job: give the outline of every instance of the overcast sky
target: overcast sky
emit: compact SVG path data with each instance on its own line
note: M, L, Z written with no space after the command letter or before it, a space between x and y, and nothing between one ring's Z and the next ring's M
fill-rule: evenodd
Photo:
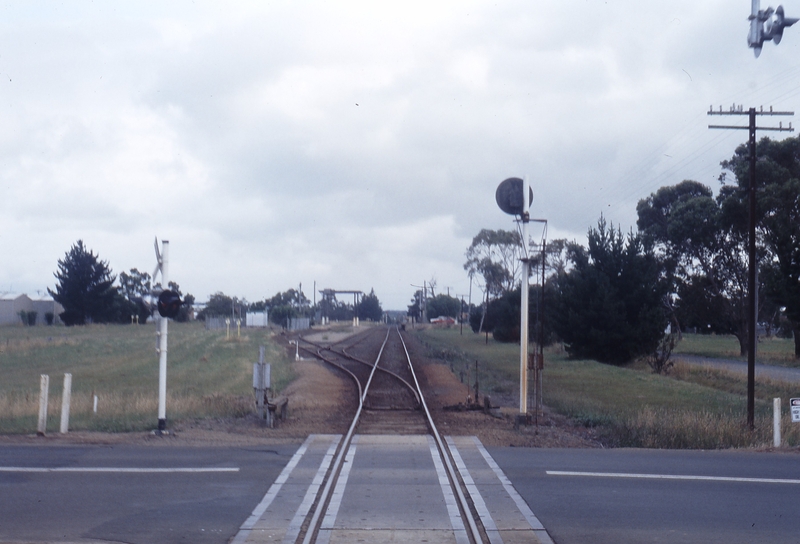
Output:
M0 13L0 290L35 294L54 287L56 264L79 238L117 273L135 268L150 272L155 268L154 237L170 240L170 278L201 301L216 291L256 301L301 284L310 299L314 288L375 290L385 309L404 309L421 282L436 279L439 291L468 295L469 280L463 268L465 250L481 228L515 230L513 219L497 209L493 193L503 178L528 176L535 194L532 216L548 219L548 238L565 237L582 242L601 214L625 231L635 227L637 202L663 186L691 178L718 190L719 164L746 140L746 131L708 130L708 123L746 123L746 118L707 117L708 108L738 104L800 111L800 28L788 29L780 46L768 42L757 60L746 45L748 0L600 1L407 1L399 2L65 2L1 2ZM788 16L800 16L800 1L783 3ZM760 124L777 124L778 119L762 118Z

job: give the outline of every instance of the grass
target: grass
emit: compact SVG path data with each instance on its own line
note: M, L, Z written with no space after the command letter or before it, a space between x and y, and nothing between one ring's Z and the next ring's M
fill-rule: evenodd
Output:
M757 391L756 410L756 430L750 431L746 426L745 382L737 375L716 371L706 372L679 365L670 377L653 374L645 365L619 367L601 364L595 361L571 359L556 347L546 351L543 375L543 401L548 407L588 427L594 427L606 445L663 448L717 448L762 446L772 442L772 398L780 395L786 407L793 387L782 383L762 381ZM429 329L419 333L429 349L429 355L439 358L456 369L475 362L483 369L482 389L490 394L501 394L519 389L519 344L500 344L490 338L487 345L484 336L471 333L460 335L458 329ZM786 414L783 435L786 443L793 446L800 444L800 432L796 431ZM702 349L708 349L710 344L705 342Z
M695 355L716 358L721 358L747 361L747 356L740 355L739 341L733 335L717 335L683 334L681 340L677 345L674 351L675 354ZM790 338L764 337L759 339L757 346L757 362L772 365L800 368L800 361L794 357L794 340Z
M154 428L157 421L158 397L158 360L154 325L92 325L83 327L38 327L4 326L0 330L0 433L35 433L38 415L39 375L50 375L48 430L59 429L63 373L72 373L72 400L70 414L70 430L136 431ZM281 390L292 379L292 370L286 355L270 338L268 330L244 328L242 336L226 338L226 331L206 331L201 323L169 323L167 421L238 416L252 412L252 363L258 359L259 344L267 347L267 361L272 362L272 381L274 390ZM98 395L98 413L93 413L93 395Z

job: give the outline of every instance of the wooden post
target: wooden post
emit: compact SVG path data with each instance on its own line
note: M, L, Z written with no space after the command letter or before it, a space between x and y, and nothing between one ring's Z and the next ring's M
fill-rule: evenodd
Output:
M71 393L72 373L65 373L64 378L61 410L60 433L65 435L68 431L71 399Z
M49 384L49 376L44 374L40 376L40 389L39 410L39 414L37 430L37 435L44 436L46 432L48 404Z

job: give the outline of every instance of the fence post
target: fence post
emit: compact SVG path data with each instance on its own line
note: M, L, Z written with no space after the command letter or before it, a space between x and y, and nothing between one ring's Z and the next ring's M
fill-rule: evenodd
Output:
M781 398L774 398L773 403L773 432L774 436L773 441L774 447L779 448L781 445Z
M40 377L40 387L39 410L39 414L37 430L37 435L44 436L46 432L48 404L49 384L49 375L42 374Z
M70 410L72 375L71 373L65 373L64 376L63 390L61 412L60 433L65 435L68 431Z

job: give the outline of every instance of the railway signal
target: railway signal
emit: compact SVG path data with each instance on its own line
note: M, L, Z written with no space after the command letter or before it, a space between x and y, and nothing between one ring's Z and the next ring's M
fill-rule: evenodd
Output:
M758 58L761 52L764 41L774 41L776 45L779 44L782 38L784 29L793 25L800 19L786 17L782 4L775 11L770 7L765 10L760 10L760 0L751 0L751 15L749 16L750 26L747 39L749 47L753 48L756 59Z

